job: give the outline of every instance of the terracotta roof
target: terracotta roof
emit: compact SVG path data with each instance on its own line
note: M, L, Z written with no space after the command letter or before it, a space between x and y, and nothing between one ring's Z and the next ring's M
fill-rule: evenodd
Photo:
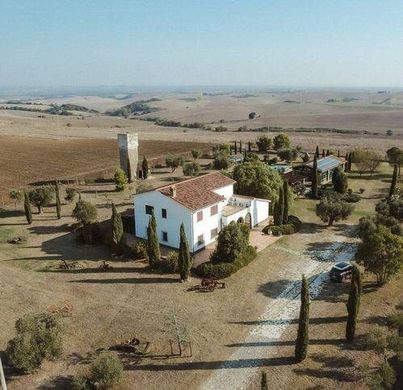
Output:
M189 209L194 210L198 210L221 201L225 198L213 191L235 183L235 181L219 172L213 172L198 177L185 180L181 182L166 186L156 189L162 194L170 197L177 202Z

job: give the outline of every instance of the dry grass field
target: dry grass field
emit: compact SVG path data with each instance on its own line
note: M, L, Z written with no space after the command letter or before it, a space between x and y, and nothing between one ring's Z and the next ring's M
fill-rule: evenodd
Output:
M81 245L76 242L74 233L70 231L72 205L64 205L62 221L56 220L53 207L47 207L42 215L34 214L34 224L27 226L21 213L9 209L2 213L0 228L0 285L2 297L2 326L0 330L0 351L4 349L12 334L15 320L24 314L41 311L67 300L73 304L73 316L63 320L65 329L63 358L55 362L46 362L39 371L25 377L7 371L10 390L35 389L68 389L71 376L83 370L99 349L107 348L118 341L133 337L152 342L150 355L137 364L128 354L121 355L125 368L124 377L116 389L159 389L164 382L165 388L176 389L196 388L218 374L229 380L240 372L252 380L246 389L257 389L261 370L267 370L271 388L280 389L332 388L347 389L364 389L363 381L351 382L352 368L369 361L373 365L377 358L361 348L358 341L355 348L348 348L343 341L347 285L326 283L324 290L311 304L311 343L308 359L299 365L291 364L296 330L294 321L281 338L268 342L265 337L256 345L248 345L245 341L256 323L268 329L283 317L261 318L262 314L277 298L287 285L299 279L307 258L327 253L336 240L353 246L355 239L346 231L362 216L371 212L376 202L383 196L390 183L390 168L386 163L372 179L352 177L350 187L355 191L365 187L363 199L357 204L354 215L347 221L326 229L314 214L314 201L298 200L294 202L293 213L300 216L306 224L299 235L284 237L260 253L255 261L226 280L227 288L206 295L186 290L200 281L194 277L186 284L179 283L176 275L151 273L142 261L113 261L113 270L103 273L97 268L103 260L112 260L108 248ZM371 277L366 276L358 330L359 340L375 324L384 325L383 316L394 312L403 299L401 278L380 289L373 289ZM109 217L111 200L122 210L132 205L130 191L120 194L113 192L111 185L99 184L81 188L83 198L97 204L101 219ZM180 326L192 341L193 357L165 359L161 356L169 351L168 340L175 337L173 312ZM81 262L83 269L65 272L57 269L62 259ZM27 241L19 245L8 244L6 239L16 235L26 236ZM237 360L233 353L241 353L246 348L251 358Z

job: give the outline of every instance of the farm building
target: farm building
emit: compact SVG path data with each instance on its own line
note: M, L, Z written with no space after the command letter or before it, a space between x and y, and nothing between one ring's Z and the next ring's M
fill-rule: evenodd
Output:
M183 223L191 251L195 252L215 241L220 230L231 222L245 221L251 228L269 218L269 200L233 194L235 181L219 172L213 172L201 176L166 186L147 192L135 195L134 200L135 231L137 237L144 239L147 237L147 228L150 216L154 212L157 224L157 233L161 244L175 248L179 248L179 235L180 225Z
M319 176L319 180L320 184L325 184L329 183L332 179L333 173L336 168L341 167L345 169L346 160L340 157L336 157L332 155L327 156L317 160L317 169ZM311 181L313 168L313 160L307 163L298 167L295 167L293 172L301 177L305 177L306 181Z

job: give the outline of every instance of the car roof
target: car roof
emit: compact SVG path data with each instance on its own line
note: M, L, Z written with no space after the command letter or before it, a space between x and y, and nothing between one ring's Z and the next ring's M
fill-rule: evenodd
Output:
M338 270L343 270L347 268L351 267L351 263L345 262L342 262L335 264L333 268L340 269Z

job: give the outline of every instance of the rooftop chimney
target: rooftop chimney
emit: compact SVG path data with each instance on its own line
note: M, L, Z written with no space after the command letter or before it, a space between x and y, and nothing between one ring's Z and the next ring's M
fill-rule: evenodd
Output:
M175 198L176 196L176 188L175 186L171 186L169 190L170 190L170 194L172 198Z

